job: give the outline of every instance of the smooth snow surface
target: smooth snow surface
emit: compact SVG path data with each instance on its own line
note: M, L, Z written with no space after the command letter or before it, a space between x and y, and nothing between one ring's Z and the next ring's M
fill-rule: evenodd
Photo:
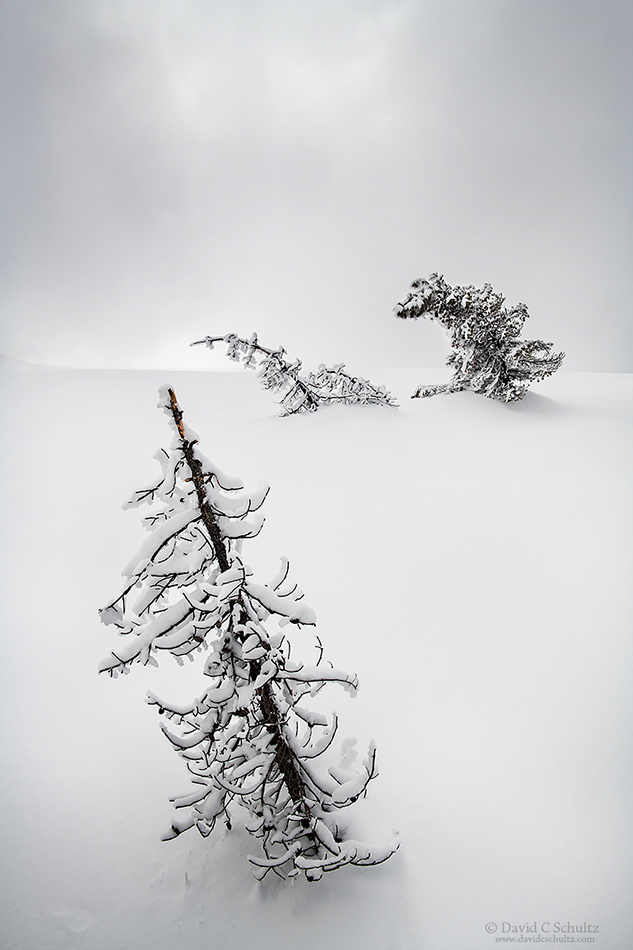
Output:
M3 361L2 562L2 909L0 946L5 950L457 950L491 950L509 927L537 927L526 936L569 938L568 925L600 927L573 935L602 950L632 947L631 796L632 442L633 376L559 373L510 407L466 393L409 401L416 384L443 380L447 371L385 371L379 375L403 408L333 407L283 419L252 374L58 370ZM358 838L383 840L395 826L403 838L399 853L377 869L344 868L315 883L255 882L247 859L256 844L239 827L204 840L192 830L170 843L159 840L173 819L169 798L190 791L185 768L161 733L155 709L143 701L148 690L182 704L202 691L201 662L140 668L114 681L95 672L116 641L114 629L98 624L97 609L119 593L121 570L145 538L138 511L121 511L122 502L159 473L153 453L172 439L164 415L156 409L158 385L172 385L206 456L249 488L269 482L263 532L243 547L256 584L273 578L284 554L316 615L327 659L359 675L361 689L354 701L334 687L323 692L323 709L338 711L342 737L357 736L359 756L375 738L380 774L349 819Z

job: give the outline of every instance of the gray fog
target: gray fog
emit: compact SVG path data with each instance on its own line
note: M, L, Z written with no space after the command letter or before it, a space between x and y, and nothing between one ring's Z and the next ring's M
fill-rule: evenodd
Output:
M633 372L631 197L633 5L625 0L152 0L0 0L2 265L0 351L22 360L92 367L196 367L225 365L223 356L187 346L203 335L258 331L261 340L309 363L346 361L351 369L441 365L448 347L440 327L396 320L391 313L414 279L439 270L451 284L490 283L512 303L524 300L531 313L524 335L543 338L568 353L564 369Z

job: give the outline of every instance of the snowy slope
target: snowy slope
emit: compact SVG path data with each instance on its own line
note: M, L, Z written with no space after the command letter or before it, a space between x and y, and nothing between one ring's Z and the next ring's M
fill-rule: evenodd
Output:
M624 375L559 373L515 405L503 405L466 393L413 402L407 398L417 383L444 379L447 371L386 371L371 378L390 387L402 408L335 407L282 420L252 374L61 370L4 361L2 367L3 456L2 467L2 886L1 946L7 950L241 950L248 947L313 950L490 950L511 926L537 926L530 936L563 936L568 924L599 926L594 945L602 950L623 950L633 939L627 899L631 891L631 587L633 514L631 500L633 377ZM156 409L158 384L172 384L206 455L250 485L269 481L265 531L245 549L245 557L264 580L272 577L283 553L317 614L319 633L331 662L358 673L362 690L355 701L333 688L323 699L341 715L341 734L377 742L380 774L352 820L368 838L398 828L404 841L398 854L380 868L340 870L316 884L255 883L245 857L254 847L239 828L204 841L194 831L166 844L159 839L171 820L169 797L188 789L184 766L161 735L155 711L143 702L147 688L183 701L201 691L197 668L164 662L162 669L140 668L115 681L96 675L97 662L113 647L113 631L99 626L96 610L119 590L120 570L144 537L138 512L121 512L121 503L158 470L152 453L170 440L164 415Z

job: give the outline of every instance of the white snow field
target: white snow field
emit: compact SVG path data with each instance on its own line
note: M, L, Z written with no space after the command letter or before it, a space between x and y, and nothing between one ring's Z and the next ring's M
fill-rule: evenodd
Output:
M633 946L631 908L631 710L633 375L559 373L510 406L467 393L410 401L415 385L447 378L448 370L371 372L397 396L401 409L353 406L282 418L253 373L74 370L41 367L2 361L2 775L1 779L2 949L11 950L486 950L509 943L573 943L618 950ZM172 385L206 456L250 485L270 483L263 533L244 545L244 558L264 581L275 575L281 554L315 610L327 660L358 674L362 688L354 701L334 685L322 694L322 703L340 714L340 737L357 736L360 760L370 739L377 740L379 776L349 815L351 829L377 842L398 828L402 841L399 852L379 868L343 868L316 882L255 881L246 857L258 846L239 825L203 840L194 829L167 843L159 840L172 821L171 797L189 790L186 768L159 730L159 716L143 699L148 688L178 703L202 693L201 659L180 668L166 655L159 669L137 666L126 677L97 676L97 665L116 645L116 633L98 623L97 609L120 592L121 570L145 537L138 511L121 511L125 499L159 472L152 454L171 439L166 417L156 407L160 383Z

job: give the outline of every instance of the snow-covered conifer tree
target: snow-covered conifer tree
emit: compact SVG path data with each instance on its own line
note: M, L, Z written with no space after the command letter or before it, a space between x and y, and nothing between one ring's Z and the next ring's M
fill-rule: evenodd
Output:
M162 472L156 483L138 491L124 507L151 506L143 521L150 535L123 571L127 581L122 594L100 611L102 622L116 626L122 642L99 667L114 677L136 663L155 664L160 651L168 651L181 663L183 656L208 652L203 671L209 682L199 697L187 705L174 705L150 693L147 700L163 715L162 731L185 761L193 782L192 792L173 800L179 811L166 840L194 826L206 837L220 818L230 827L230 814L237 804L247 813L247 830L261 840L262 853L249 858L259 879L270 870L289 878L302 872L309 881L346 864L371 865L385 861L398 847L397 838L377 848L347 837L340 810L362 796L375 773L375 751L372 744L359 772L350 772L345 743L340 765L324 763L338 728L336 713L330 719L302 704L305 696L314 695L327 683L337 683L354 696L358 679L324 662L320 641L315 637L315 662L310 664L292 657L287 625L315 625L315 616L297 585L289 580L289 563L283 558L279 574L270 583L257 583L241 555L243 540L258 535L264 521L259 513L268 488L245 494L241 481L228 477L199 451L196 435L186 426L173 389L163 387L159 404L169 417L174 434L171 449L157 453Z
M447 329L453 351L447 359L447 365L453 367L454 374L450 381L442 385L419 387L411 398L430 396L444 392L455 392L467 389L506 402L522 399L532 382L539 381L558 370L565 356L564 352L552 353L552 344L537 340L519 340L520 335L529 313L525 304L519 303L509 309L504 307L505 298L486 283L482 288L451 286L436 272L428 278L414 281L406 299L395 307L395 315L402 318L428 317Z
M191 344L192 346L204 344L212 350L215 343L222 342L227 343L227 357L236 362L242 362L246 368L258 368L258 376L263 387L271 391L283 393L280 403L280 415L284 416L303 411L315 411L321 406L335 404L363 404L397 407L393 398L384 386L376 386L362 377L354 377L345 372L343 363L330 367L320 364L316 372L310 372L305 376L299 375L303 363L299 360L291 362L287 359L283 347L273 350L259 344L256 333L248 341L231 333L221 337L208 336Z

